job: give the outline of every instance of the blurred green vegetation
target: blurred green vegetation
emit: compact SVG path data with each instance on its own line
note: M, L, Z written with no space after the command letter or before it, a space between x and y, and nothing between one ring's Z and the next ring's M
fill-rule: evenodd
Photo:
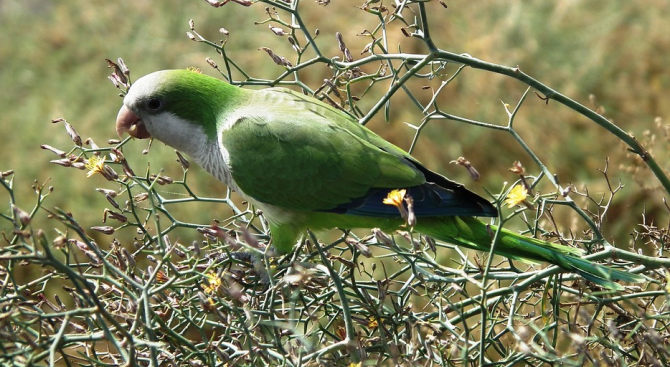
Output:
M281 71L258 47L265 46L282 55L292 56L289 43L273 34L265 25L253 25L267 17L261 5L245 9L232 3L217 10L198 0L53 2L26 0L0 2L0 83L3 87L0 96L0 170L14 169L19 203L29 204L32 180L48 181L56 190L46 203L72 212L85 225L98 225L107 200L93 189L108 185L100 175L84 180L85 172L57 167L48 162L58 157L38 147L45 143L66 150L72 145L61 126L48 123L52 118L65 117L86 138L102 143L115 136L113 122L122 100L106 78L109 72L103 59L122 57L130 67L133 79L155 70L196 66L216 76L203 59L221 60L211 48L187 39L188 19L195 21L197 31L210 40L220 39L219 27L231 31L226 52L256 77L274 77ZM537 1L508 1L448 2L449 9L431 3L432 37L440 48L459 53L467 53L484 60L518 67L541 81L588 106L601 109L604 115L643 140L655 140L654 146L647 146L667 170L669 159L666 125L670 108L664 92L670 91L670 23L670 5L667 1L553 2ZM586 185L594 196L608 189L600 171L610 157L610 178L627 186L615 199L604 234L618 245L625 244L646 207L647 217L665 224L668 216L653 178L623 146L599 127L568 109L531 97L515 122L516 129L564 184L573 183L579 190ZM522 160L531 175L538 172L510 135L445 121L430 123L413 153L429 167L483 192L461 168L448 163L463 155L483 174L483 187L497 193L503 182L516 179L508 170L514 160ZM525 89L518 81L467 68L442 95L440 105L450 113L503 125L507 118L500 101L514 105ZM307 0L301 4L310 28L322 31L317 41L327 56L340 55L333 33L340 31L356 59L369 39L357 35L377 20L357 7L361 2L334 1L326 7ZM389 125L379 116L368 126L407 150L414 131L401 122L419 123L422 114L399 93L393 100ZM139 155L146 143L136 142L137 155L125 150L130 161L151 160L152 167L165 167L167 175L181 175L173 151L156 142L148 158ZM218 196L225 188L196 167L190 183L201 196ZM179 214L193 222L208 223L220 207L180 208ZM425 51L419 42L404 38L397 24L389 37L402 45L402 52ZM299 76L314 89L332 72L324 67ZM421 80L435 89L441 80ZM428 90L416 97L426 101L432 93ZM572 226L575 222L565 217L561 226ZM660 116L660 129L653 121Z

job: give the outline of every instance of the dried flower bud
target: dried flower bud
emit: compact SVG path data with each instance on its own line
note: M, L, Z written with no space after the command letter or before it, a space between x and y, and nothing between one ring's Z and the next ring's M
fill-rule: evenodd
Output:
M121 84L118 79L115 75L111 75L107 77L113 84L115 88L121 88Z
M192 32L186 32L187 37L191 40L193 41L197 41L196 37L195 36Z
M170 239L168 235L167 234L162 237L162 238L166 248L171 248L172 246L171 240Z
M114 62L109 59L105 59L108 63L108 68L114 69L111 76L109 77L112 82L118 87L120 85L125 87L129 87L129 83L127 75L129 75L129 71L122 59L119 58L119 64ZM122 66L118 65L121 64Z
M85 251L84 254L90 259L91 263L90 265L95 267L99 267L102 263L100 259L95 252L91 251Z
M70 167L72 166L72 162L68 159L61 159L57 160L52 160L49 162L55 164L60 165L66 167Z
M411 227L417 226L416 225L417 219L413 209L413 200L412 198L409 194L405 196L404 200L406 204L407 208L407 224Z
M99 149L99 146L94 142L92 138L87 138L84 142L84 144L89 145L90 145L92 149ZM98 154L100 153L95 153Z
M336 32L336 38L338 42L339 49L344 53L345 60L348 62L352 62L353 61L353 57L343 40L343 38L340 32Z
M291 44L293 49L297 52L301 52L302 51L301 47L300 47L295 39L291 36L289 36L288 39L289 43Z
M135 176L134 172L130 167L127 161L125 159L121 161L122 168L126 176L131 177Z
M213 225L211 228L207 227L198 227L196 230L199 232L209 236L211 236L228 235L221 229Z
M525 174L525 170L520 161L516 161L512 164L514 165L508 170L514 173L519 175L523 175Z
M65 158L67 154L63 151L53 147L49 145L44 144L40 146L43 149L48 150L61 157L61 158Z
M407 242L411 244L414 250L417 251L420 249L420 243L413 238L412 233L411 233L407 231L396 231L396 235L397 234L401 236L407 240Z
M272 50L266 47L260 47L259 50L261 50L266 51L266 52L272 59L274 63L281 66L285 66L292 67L292 64L285 58L275 54Z
M567 186L561 190L561 196L565 198L569 196L569 195L572 190L572 186Z
M69 239L68 241L69 243L73 243L82 251L90 251L88 244L82 241L74 239Z
M208 57L207 57L205 61L212 67L215 69L218 69L218 66L214 60Z
M216 243L218 240L218 233L214 230L210 228L206 227L200 227L196 228L196 230L204 235L205 238L202 242L203 245L207 245L208 242L212 242Z
M172 184L174 181L173 179L167 176L153 174L149 176L151 181L155 181L160 185Z
M12 170L8 170L6 171L0 172L0 178L3 179L12 175L13 175L14 171Z
M175 246L173 249L173 252L178 256L182 258L184 258L186 256L185 252L178 247Z
M431 251L436 252L436 244L435 240L432 237L428 236L424 236L425 241L431 250Z
M338 44L340 51L344 51L346 48L346 46L343 40L343 38L340 32L336 32L336 34L335 35L338 42Z
M108 217L114 219L123 223L127 222L127 217L121 214L108 209L105 209L104 213L105 217L104 219L106 219Z
M118 58L117 60L118 66L122 74L126 76L129 76L130 72L129 68L126 65L123 59L122 58Z
M459 157L458 159L450 162L450 163L454 163L462 166L466 168L471 177L474 181L478 181L481 177L480 173L472 166L470 162L463 157Z
M83 145L81 137L79 135L73 127L66 120L62 118L60 118L52 120L52 123L56 123L61 122L64 124L66 131L70 136L73 141L77 146L81 146Z
M332 255L331 254L330 259L339 261L341 263L345 266L350 269L354 269L355 267L355 263L339 256ZM286 281L286 276L285 279Z
M97 191L107 196L109 196L113 198L117 196L117 192L116 191L102 188L96 188L96 192Z
M53 246L57 249L61 249L64 248L68 241L66 237L62 235L58 235L52 242Z
M86 168L86 166L84 162L72 162L71 167L76 168L81 170L85 170Z
M377 241L387 246L392 246L393 242L392 238L378 228L375 228L371 230Z
M110 166L106 165L105 164L101 173L108 181L113 181L117 179L118 179L118 175Z
M341 98L341 95L338 90L336 86L332 81L328 79L324 79L324 85L329 87L329 89L337 98Z
M110 235L114 233L114 228L111 226L92 226L91 229L102 233L108 235Z
M148 199L149 194L145 192L146 193L141 193L136 195L132 198L135 203L139 203Z
M125 159L124 155L123 155L122 151L116 148L112 148L110 155L110 159L114 162L120 162Z
M353 57L349 49L348 48L344 50L344 55L347 62L351 62L353 61Z
M370 258L372 255L370 248L361 242L353 239L349 237L346 237L345 240L348 244L352 245L357 248L362 255L367 258Z
M276 35L279 36L283 36L287 34L282 28L278 27L273 27L272 25L268 25L270 30Z
M14 213L15 218L17 218L22 225L25 226L29 224L31 220L31 218L29 214L16 206L12 204L12 208Z
M176 149L175 152L177 156L177 161L181 164L182 168L186 170L189 169L190 165L189 161L178 151Z
M188 21L189 27L192 31L193 29L194 31L195 27L193 19L189 19L189 23Z
M66 310L67 309L65 305L57 294L54 294L54 298L56 302L62 310Z
M384 77L388 71L388 64L385 63L384 65L383 63L379 70L377 74L380 77Z
M227 36L229 35L229 31L228 30L224 28L220 28L219 31L221 33Z

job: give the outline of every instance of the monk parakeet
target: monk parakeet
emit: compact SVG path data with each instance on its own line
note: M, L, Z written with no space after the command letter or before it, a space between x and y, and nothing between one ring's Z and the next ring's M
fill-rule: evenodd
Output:
M405 224L398 207L388 204L392 190L404 190L405 196L412 197L416 231L442 241L482 251L489 251L492 241L491 228L474 217L497 217L497 210L490 202L443 176L428 169L406 152L378 136L346 113L318 100L284 88L253 90L238 88L218 79L189 70L167 70L146 75L133 84L125 97L116 122L117 134L127 133L137 138L155 138L188 155L203 168L262 211L270 226L273 244L280 253L289 253L307 228L316 231L334 228L377 228L392 232ZM611 280L638 282L642 277L583 260L581 249L550 243L502 230L496 244L495 253L526 262L547 262L581 275L587 279L610 288L621 288Z

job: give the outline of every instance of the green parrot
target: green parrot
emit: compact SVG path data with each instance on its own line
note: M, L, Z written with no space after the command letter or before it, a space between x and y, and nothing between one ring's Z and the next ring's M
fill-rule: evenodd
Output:
M168 70L151 73L137 80L126 94L116 122L117 134L127 133L139 139L152 137L190 156L196 163L262 211L270 226L273 244L280 253L290 253L307 229L315 231L336 228L378 228L391 233L406 224L397 206L385 204L390 193L399 189L412 198L417 232L448 243L488 252L492 243L491 228L474 217L497 217L497 209L488 201L443 176L428 169L406 152L383 139L342 111L311 97L283 88L256 90L242 89L192 70ZM622 289L614 280L641 282L642 277L582 259L583 251L576 248L555 244L524 236L502 229L494 253L525 262L549 262L608 288Z

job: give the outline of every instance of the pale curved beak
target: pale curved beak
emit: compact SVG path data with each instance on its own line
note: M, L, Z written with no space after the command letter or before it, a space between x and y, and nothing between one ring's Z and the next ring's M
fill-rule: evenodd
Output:
M116 125L116 132L120 138L126 132L133 137L137 138L142 139L150 138L151 136L142 122L140 118L124 105L123 105L119 112L117 116Z

